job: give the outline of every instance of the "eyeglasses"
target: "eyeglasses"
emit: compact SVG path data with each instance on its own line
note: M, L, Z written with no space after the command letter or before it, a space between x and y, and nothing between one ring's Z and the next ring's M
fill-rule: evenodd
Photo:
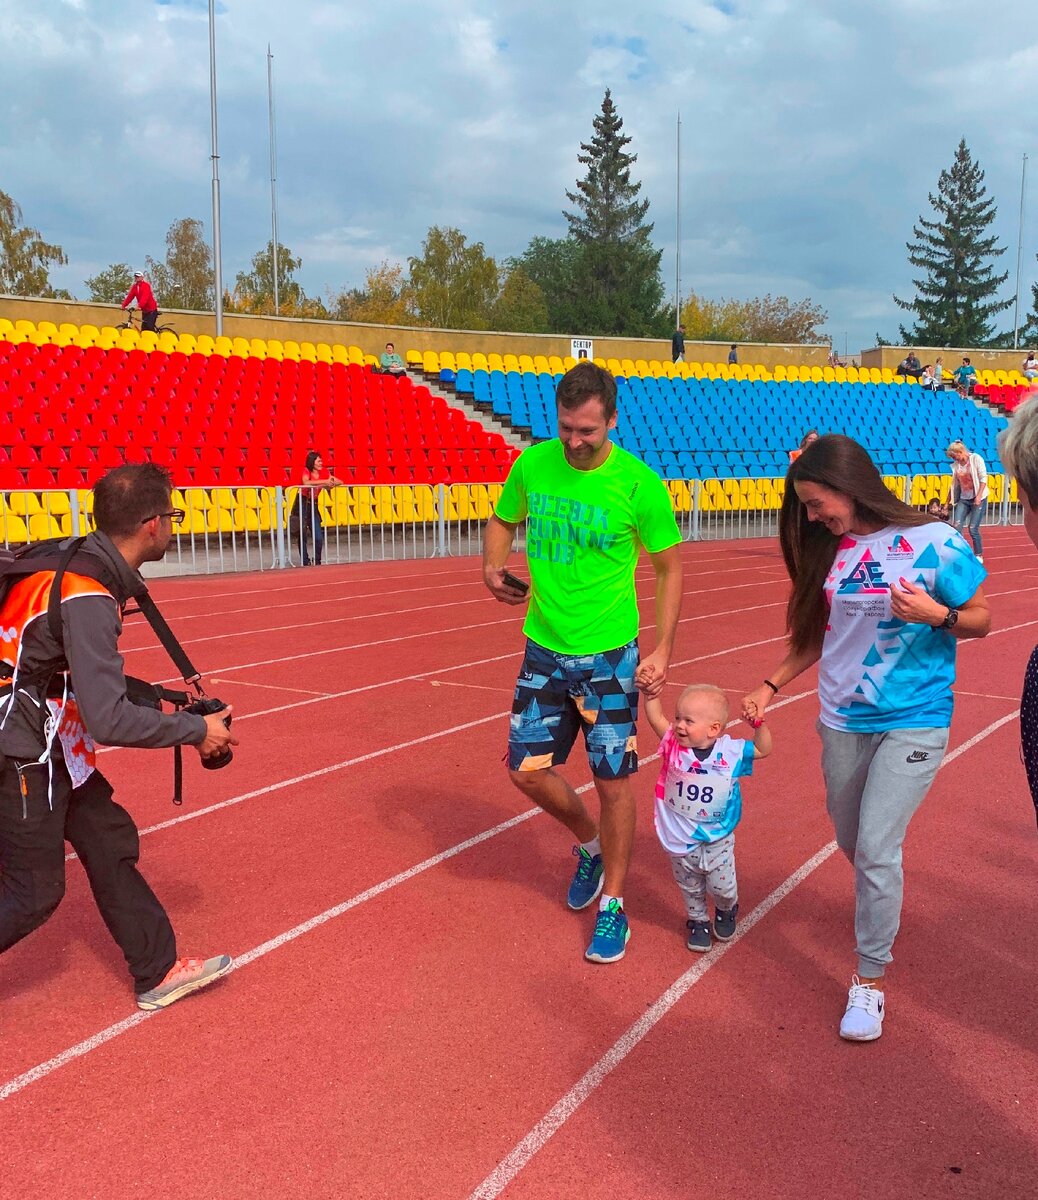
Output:
M141 520L140 524L143 525L155 519L165 518L169 518L173 524L182 524L186 516L185 510L179 509L172 509L170 511L154 514Z

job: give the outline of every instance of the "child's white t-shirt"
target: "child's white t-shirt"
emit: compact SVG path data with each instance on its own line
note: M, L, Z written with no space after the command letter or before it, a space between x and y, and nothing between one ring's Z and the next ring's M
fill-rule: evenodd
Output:
M752 742L721 735L715 742L704 760L700 761L694 750L680 747L671 729L667 730L660 743L661 767L656 786L655 823L659 840L669 854L685 854L695 843L714 842L732 833L740 820L742 808L739 778L752 774L755 750Z
M942 728L950 725L953 703L951 690L955 675L956 641L950 632L925 624L907 623L891 616L890 584L900 587L901 578L925 588L940 603L957 608L971 598L987 575L962 536L942 522L936 521L919 527L887 527L869 536L844 535L823 588L830 608L819 668L819 692L822 724L839 731L874 732L898 728Z

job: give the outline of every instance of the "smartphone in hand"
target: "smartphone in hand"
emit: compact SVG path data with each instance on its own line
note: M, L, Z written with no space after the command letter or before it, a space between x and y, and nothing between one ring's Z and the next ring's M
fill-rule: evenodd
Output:
M502 583L524 595L529 591L529 584L525 581L517 577L505 569L502 573Z

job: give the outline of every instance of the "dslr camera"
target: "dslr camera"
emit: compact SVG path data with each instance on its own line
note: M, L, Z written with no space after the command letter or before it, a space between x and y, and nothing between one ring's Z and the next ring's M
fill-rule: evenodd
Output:
M182 711L203 716L218 714L227 707L223 701L214 697L202 697L185 706ZM228 746L223 752L215 756L201 759L203 768L210 770L221 769L230 763L233 757L233 752ZM230 728L232 718L228 715L223 721L225 727Z

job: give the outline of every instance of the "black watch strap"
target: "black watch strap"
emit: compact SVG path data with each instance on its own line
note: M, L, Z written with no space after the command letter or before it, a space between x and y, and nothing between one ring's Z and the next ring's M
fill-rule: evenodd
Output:
M938 628L947 630L951 630L957 622L959 615L959 609L949 606L949 610L947 615Z

